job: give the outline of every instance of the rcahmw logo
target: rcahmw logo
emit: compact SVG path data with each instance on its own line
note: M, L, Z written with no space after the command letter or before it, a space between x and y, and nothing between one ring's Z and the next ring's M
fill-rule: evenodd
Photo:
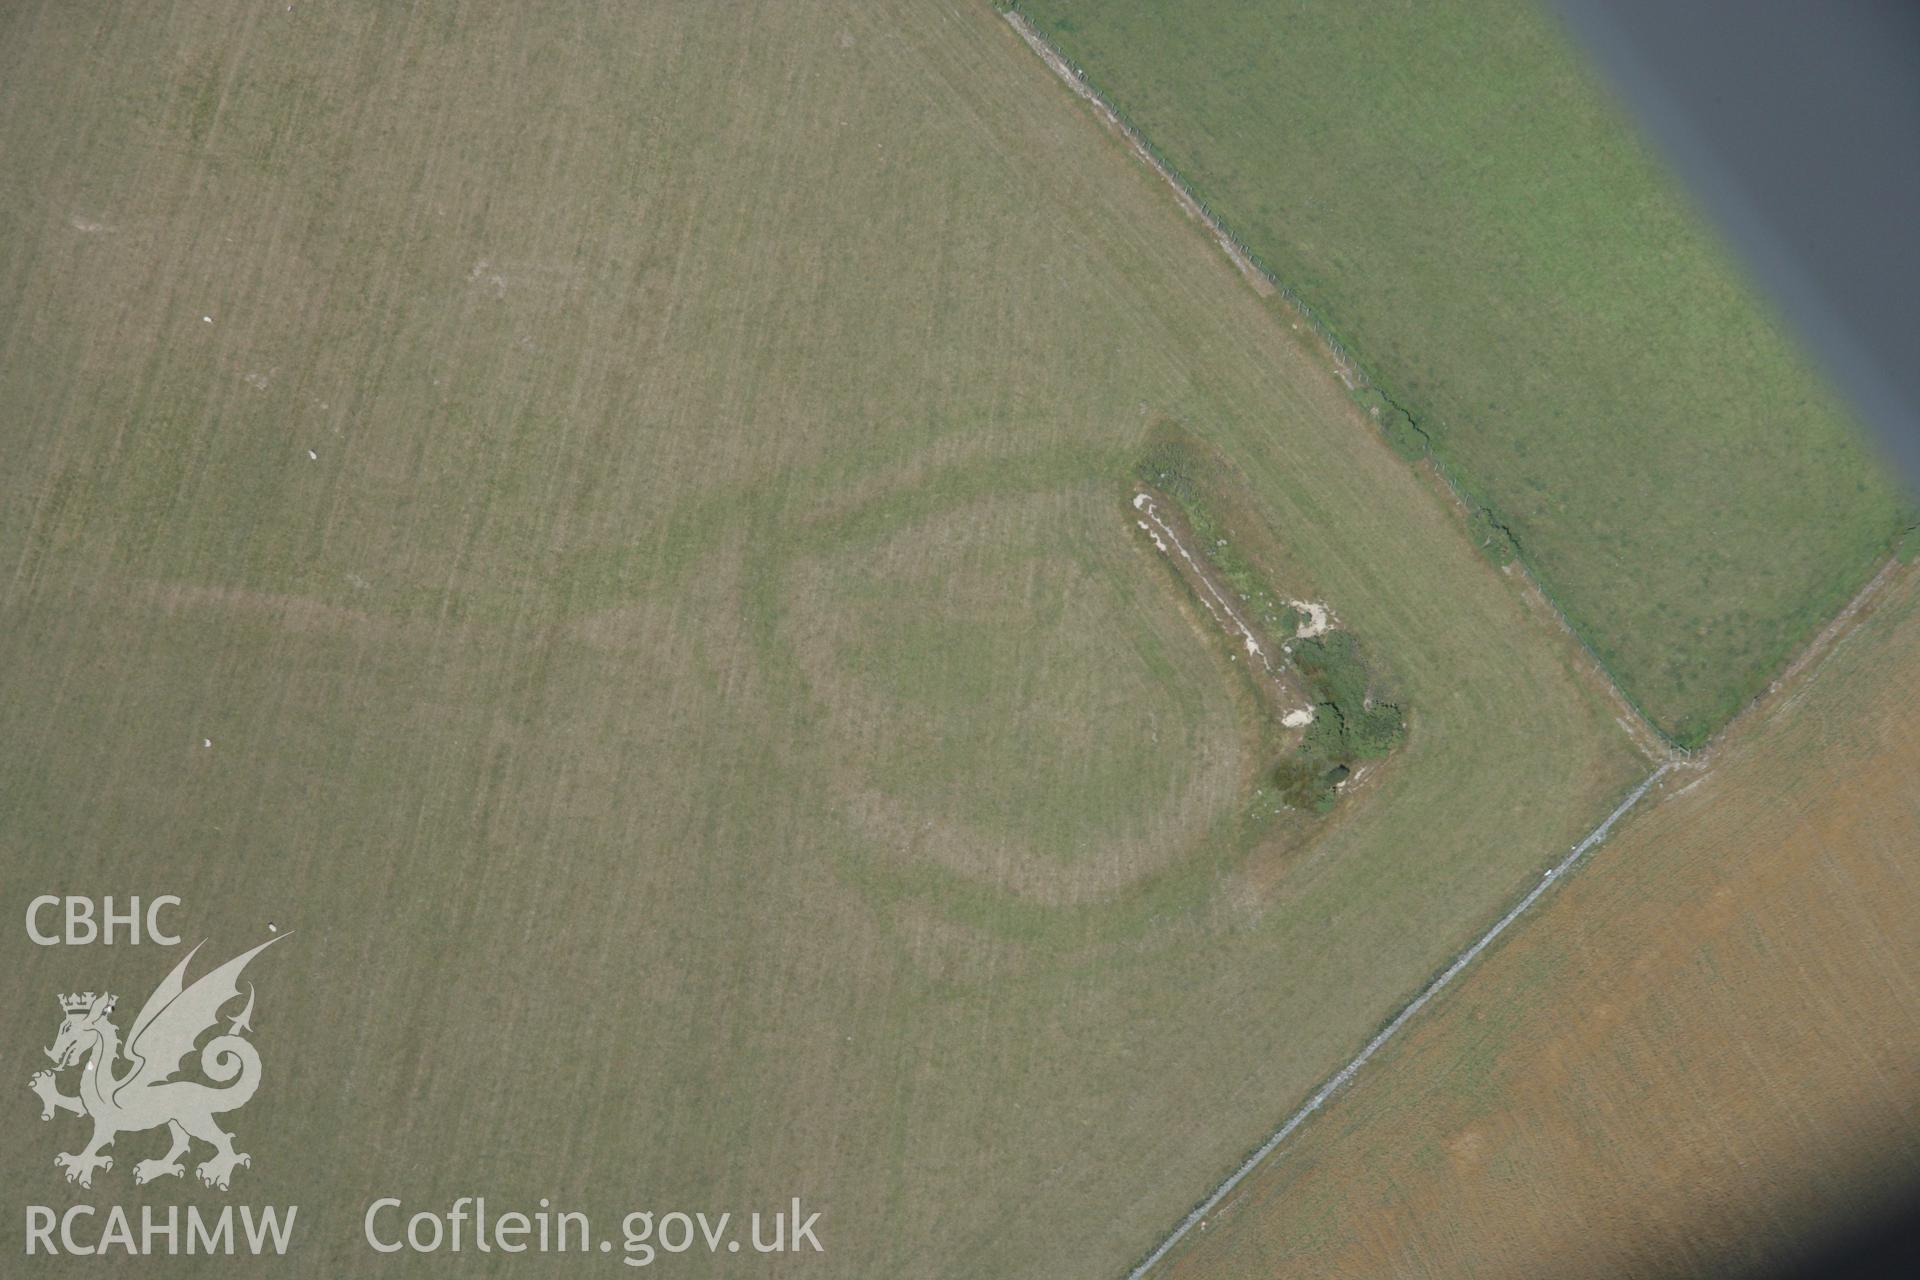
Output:
M86 1189L115 1168L110 1148L122 1137L164 1128L167 1146L132 1165L132 1182L146 1184L184 1176L190 1155L211 1147L208 1157L194 1165L194 1176L203 1186L226 1192L238 1172L253 1162L216 1119L237 1111L253 1097L261 1080L261 1058L250 1038L257 995L251 981L241 990L241 975L252 960L286 934L255 946L189 983L185 977L199 944L162 979L121 1035L113 993L86 991L58 996L62 1017L52 1046L44 1050L53 1067L34 1073L28 1084L40 1101L43 1122L65 1113L91 1121L91 1134L76 1150L56 1154L52 1163L67 1182ZM290 1238L298 1207L226 1206L216 1212L197 1206L141 1206L137 1225L124 1207L79 1204L59 1210L43 1205L26 1206L26 1254L109 1254L284 1253ZM149 939L166 944L168 937L149 927ZM72 1072L72 1092L63 1091L60 1078Z

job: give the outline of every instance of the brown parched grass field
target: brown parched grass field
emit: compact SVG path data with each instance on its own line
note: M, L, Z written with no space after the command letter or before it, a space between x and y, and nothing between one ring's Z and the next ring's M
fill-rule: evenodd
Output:
M283 1275L615 1273L619 1256L374 1256L360 1234L370 1201L581 1209L606 1239L627 1210L819 1210L822 1256L684 1255L673 1275L1104 1277L1125 1266L1648 770L1574 646L1468 543L1445 493L1381 444L1315 348L1253 296L1209 240L983 3L406 5L186 1L167 6L6 5L0 31L0 866L5 866L0 1257L19 1258L24 1205L299 1205ZM1411 727L1380 786L1277 862L1254 788L1269 765L1226 639L1191 607L1121 511L1145 432L1162 419L1202 436L1243 476L1285 592L1328 602L1393 672ZM30 898L179 895L178 928L213 961L290 930L253 968L262 1090L230 1123L253 1158L227 1197L189 1181L131 1182L160 1135L129 1135L91 1190L62 1182L52 1157L82 1142L78 1119L42 1122L25 1082L56 1033L59 991L114 990L131 1009L178 958L162 947L34 947L19 927ZM155 1259L145 1275L261 1274L254 1259ZM89 1274L98 1260L33 1258L35 1275Z

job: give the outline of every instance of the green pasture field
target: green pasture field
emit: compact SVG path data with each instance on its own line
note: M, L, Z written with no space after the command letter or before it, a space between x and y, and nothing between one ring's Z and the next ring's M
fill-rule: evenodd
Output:
M1116 104L1235 235L1336 334L1374 381L1416 420L1453 482L1507 531L1567 618L1647 715L1681 745L1696 746L1747 702L1861 584L1894 535L1901 499L1841 408L1636 136L1537 0L1385 7L1309 1L1212 0L1186 5L1027 0L1018 6Z
M0 36L0 727L9 1103L0 1254L18 1253L24 1204L226 1202L301 1206L285 1275L414 1274L360 1241L368 1202L578 1207L609 1237L626 1210L820 1210L823 1260L684 1255L675 1275L1108 1276L1120 1270L1646 771L1577 650L1466 542L1447 495L1378 440L1317 351L1252 297L1206 237L985 5L513 6L481 19L451 5L184 3L166 7L9 6ZM1281 590L1330 604L1392 671L1412 716L1407 742L1309 848L1273 857L1250 798L1269 760L1222 635L1194 610L1123 510L1149 425L1165 418L1209 440L1257 498ZM177 958L163 947L32 947L19 930L29 898L42 894L181 896L176 924L215 961L290 930L252 966L265 1083L229 1124L253 1159L228 1198L186 1182L130 1183L161 1135L128 1135L91 1191L62 1183L51 1159L80 1142L80 1120L41 1122L24 1082L55 1033L57 991L114 989L131 1008ZM449 1274L581 1275L575 1258L437 1257ZM152 1276L230 1272L161 1258Z

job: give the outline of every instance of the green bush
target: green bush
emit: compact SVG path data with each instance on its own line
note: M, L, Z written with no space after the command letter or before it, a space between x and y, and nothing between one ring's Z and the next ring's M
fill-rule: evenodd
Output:
M1274 783L1284 801L1292 806L1324 811L1333 801L1339 784L1359 761L1383 758L1405 738L1406 724L1403 710L1394 701L1372 698L1372 676L1350 632L1335 631L1294 644L1293 661L1315 697L1315 716L1296 751L1275 767Z
M1406 411L1373 386L1361 386L1353 392L1353 398L1366 409L1396 453L1411 461L1419 461L1429 453L1429 443L1426 435Z
M1513 561L1518 553L1518 546L1510 530L1488 508L1482 507L1475 510L1469 518L1469 532L1472 540L1495 564L1503 567Z
M1392 703L1378 702L1349 721L1347 727L1347 739L1354 759L1374 759L1384 757L1404 739L1405 721L1400 708Z
M1401 456L1410 461L1420 461L1428 452L1428 441L1426 436L1403 410L1396 407L1382 416L1381 427L1390 446Z

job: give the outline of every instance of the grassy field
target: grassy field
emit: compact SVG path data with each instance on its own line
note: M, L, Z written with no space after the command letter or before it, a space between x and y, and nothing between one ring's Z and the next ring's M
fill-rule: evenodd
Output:
M295 936L256 962L263 1092L233 1123L254 1157L232 1199L302 1206L290 1275L336 1276L367 1267L359 1216L373 1197L582 1207L609 1224L629 1208L818 1208L824 1260L680 1259L673 1273L1100 1277L1118 1271L1645 770L1574 650L1463 538L1446 497L1371 434L1318 353L1250 296L1216 251L985 5L526 6L475 20L452 6L186 4L162 8L11 5L0 26L0 635L0 845L8 920L36 893L181 895L180 927L218 959L278 928ZM1234 462L1286 555L1284 589L1331 604L1393 671L1414 720L1379 786L1303 854L1276 858L1248 813L1259 744L1222 637L1185 601L1122 512L1149 423L1177 420ZM0 1253L18 1251L22 1204L219 1201L195 1186L130 1184L143 1136L91 1193L56 1178L78 1121L42 1126L23 1082L68 989L144 994L175 957L156 948L35 948L15 932L0 994L17 1088L0 1166ZM569 1259L465 1255L463 1273L577 1274Z
M1702 776L1682 770L1666 782L1667 799L1635 821L1364 1077L1171 1258L1163 1274L1196 1280L1218 1277L1720 1275L1784 1270L1810 1241L1920 1180L1914 1100L1920 1095L1920 941L1911 925L1920 896L1912 860L1920 819L1912 784L1920 763L1920 577L1908 569L1814 673L1733 733Z
M1019 5L1139 128L1236 235L1340 337L1375 381L1416 418L1452 479L1516 539L1527 563L1630 695L1675 740L1694 746L1743 705L1858 587L1895 532L1899 499L1837 405L1598 89L1536 0L1393 7L1213 0L1171 11L1161 4L1034 0Z

